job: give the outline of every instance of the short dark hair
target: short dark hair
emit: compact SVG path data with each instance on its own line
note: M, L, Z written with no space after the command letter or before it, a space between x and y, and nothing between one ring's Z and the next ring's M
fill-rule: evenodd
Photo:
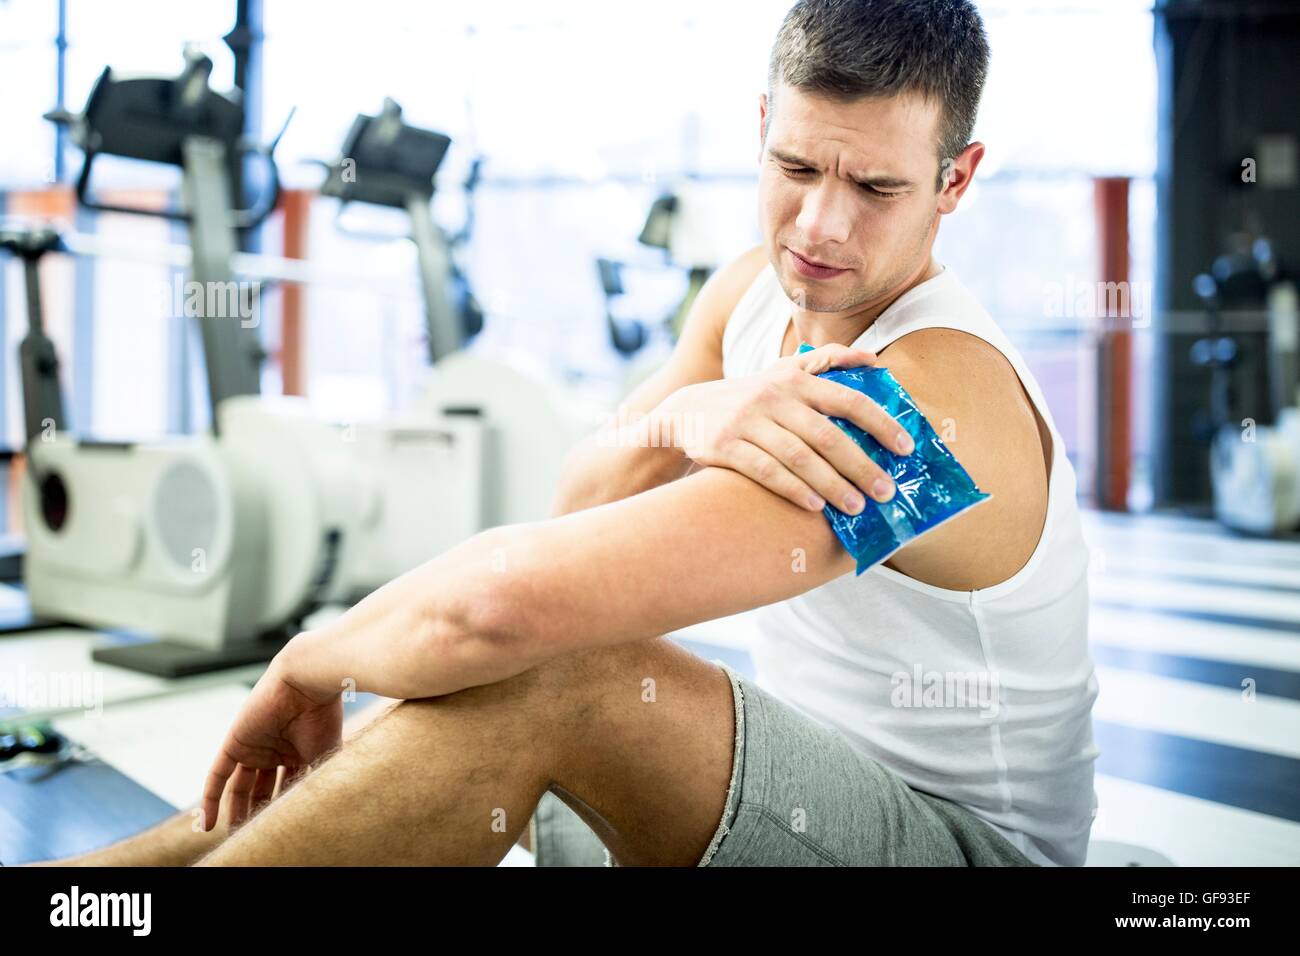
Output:
M912 91L940 104L938 155L943 175L943 159L954 159L970 142L988 67L989 47L982 20L971 0L799 0L784 18L771 52L768 80L770 114L778 80L793 88L847 102L870 96L889 96Z

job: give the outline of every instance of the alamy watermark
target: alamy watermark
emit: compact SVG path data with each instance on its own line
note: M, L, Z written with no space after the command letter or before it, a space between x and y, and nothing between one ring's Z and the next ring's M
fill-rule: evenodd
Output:
M617 411L605 416L597 436L598 446L606 448L646 447L661 448L689 448L697 445L700 432L699 415L687 412L657 412L650 414L620 406Z
M10 708L22 711L57 710L81 710L97 717L102 715L104 700L104 677L102 673L91 671L30 671L20 666L17 671L0 671L0 708Z
M49 920L51 926L65 928L88 927L118 927L130 929L134 936L149 936L151 931L151 892L81 892L79 885L72 885L69 891L54 894L50 899L51 909Z
M897 670L891 677L891 705L897 708L956 708L979 709L982 717L995 718L999 710L1000 686L996 674L990 671L925 671L918 662L911 673Z
M1078 318L1101 321L1106 324L1121 324L1131 328L1145 328L1151 325L1153 287L1151 282L1079 280L1071 274L1067 274L1064 282L1047 282L1044 287L1044 316L1051 318Z
M238 319L242 328L256 328L260 323L260 307L262 284L260 280L238 281L234 280L201 282L185 279L177 272L170 281L159 283L154 290L161 315L226 319Z

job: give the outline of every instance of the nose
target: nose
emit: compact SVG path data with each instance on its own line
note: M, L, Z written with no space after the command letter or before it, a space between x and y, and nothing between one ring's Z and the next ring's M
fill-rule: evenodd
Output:
M850 205L836 181L831 177L824 177L817 185L805 192L795 226L811 247L816 248L825 243L847 243L851 230L851 216Z

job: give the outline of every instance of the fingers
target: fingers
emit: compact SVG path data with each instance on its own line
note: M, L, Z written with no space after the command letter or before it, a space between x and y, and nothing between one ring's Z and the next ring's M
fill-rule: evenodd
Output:
M203 828L205 832L212 830L217 823L220 807L220 803L227 781L240 765L223 750L214 762L205 781L201 804Z
M833 343L794 356L799 367L810 374L816 375L833 368L852 368L877 364L878 358L877 353Z
M793 357L797 363L787 367L782 377L784 386L791 386L804 402L820 412L849 420L876 439L880 444L895 454L911 454L914 450L914 443L909 435L880 405L859 392L835 382L816 377L830 368L849 368L876 364L879 358L875 353L836 344L831 344Z
M852 505L851 514L861 511L865 504L860 493L825 459L824 455L806 441L803 435L814 431L820 434L821 429L816 421L803 433L786 425L787 420L799 420L796 412L800 409L809 416L835 428L826 418L802 406L796 400L783 404L784 408L773 410L774 418L761 420L754 425L749 440L775 458L798 482L800 486L809 488L814 497L802 506L817 511L827 500L840 510Z
M270 801L275 793L281 767L269 768L253 768L241 764L231 778L227 790L231 805L230 828L233 830L255 814Z
M891 451L898 454L911 454L915 447L911 438L880 405L860 393L833 382L818 379L815 385L805 378L803 396L824 413L847 419L869 434ZM831 368L849 368L876 364L879 358L875 353L836 344L829 344L799 356L801 369L813 377Z
M794 469L820 494L842 511L849 514L858 514L864 507L863 492L880 502L891 500L895 492L895 485L887 471L877 464L825 415L798 401L790 401L774 412L777 422L789 432L800 438L812 452L820 467L806 471Z
M839 383L822 379L813 378L805 380L801 393L806 403L824 414L846 419L874 437L885 448L897 454L911 454L914 450L914 443L910 436L883 407L865 395Z
M831 368L852 368L877 364L877 354L834 343L780 360L781 366L762 378L756 400L744 407L743 416L729 426L723 440L714 442L708 451L715 460L705 463L723 465L743 474L803 509L819 511L827 501L846 514L858 514L866 507L864 493L881 502L890 501L897 490L887 471L878 465L826 416L835 416L852 422L896 454L910 454L914 449L910 436L880 405L855 390L816 376Z
M276 779L272 799L277 798L285 792L289 785L288 779L289 769L283 765L275 769Z
M781 461L763 448L746 440L739 440L733 443L731 450L732 460L730 467L805 510L820 511L824 503L807 484L790 471Z
M232 831L240 826L249 815L249 805L257 774L256 770L240 763L228 782L227 787L231 809L229 825Z
M258 769L250 801L249 812L250 816L256 813L264 805L273 798L277 784L279 767L270 769Z

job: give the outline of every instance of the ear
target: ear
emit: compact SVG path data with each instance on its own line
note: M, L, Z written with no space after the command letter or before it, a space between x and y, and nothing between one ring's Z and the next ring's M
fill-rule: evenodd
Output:
M976 141L967 146L955 159L943 161L948 167L946 186L939 194L938 209L939 213L946 214L955 210L960 199L972 181L975 172L985 152L985 145Z
M759 100L760 110L760 146L758 156L758 160L761 165L762 162L762 156L765 143L765 136L768 112L768 98L766 93L762 93Z

